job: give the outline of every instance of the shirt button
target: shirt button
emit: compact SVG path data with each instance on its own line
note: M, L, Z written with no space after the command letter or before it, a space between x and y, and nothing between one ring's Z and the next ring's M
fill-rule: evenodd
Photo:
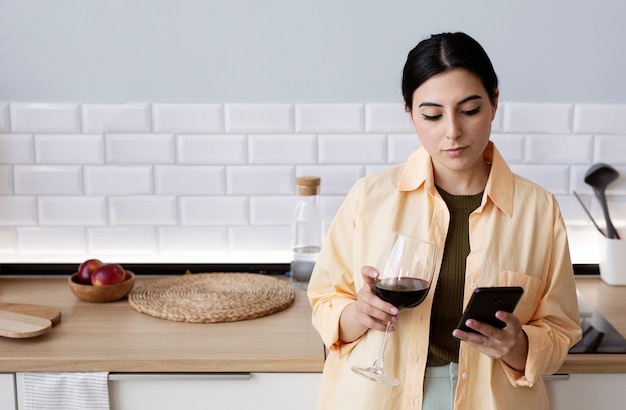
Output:
M462 374L462 378L465 379L469 378L468 377L468 373L467 372L463 372Z
M470 287L472 290L476 288L477 287L476 283L472 282L470 285Z

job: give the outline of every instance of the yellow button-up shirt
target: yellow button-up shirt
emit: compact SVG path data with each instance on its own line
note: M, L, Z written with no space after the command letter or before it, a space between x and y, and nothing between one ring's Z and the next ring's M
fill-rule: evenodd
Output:
M308 293L313 309L313 323L329 350L325 366L319 402L319 409L422 409L423 384L428 348L431 308L450 218L447 206L435 188L431 158L424 148L418 148L405 163L360 179L349 192L331 224L308 287ZM492 359L462 342L460 347L458 383L454 409L484 410L495 409L548 409L548 399L541 376L557 372L569 350L581 337L576 292L565 227L556 199L544 189L512 173L491 141L483 155L492 166L481 205L469 217L470 252L466 261L464 306L475 288L483 286L522 286L525 292L515 311L528 338L528 355L524 373L516 371L501 360ZM384 358L386 370L400 379L400 386L392 387L378 384L352 373L351 365L372 365L384 332L370 330L352 344L339 341L338 323L343 309L356 300L356 293L362 287L361 266L376 266L379 253L392 229L438 244L438 263L431 290L423 303L416 308L399 311L396 331L390 334Z

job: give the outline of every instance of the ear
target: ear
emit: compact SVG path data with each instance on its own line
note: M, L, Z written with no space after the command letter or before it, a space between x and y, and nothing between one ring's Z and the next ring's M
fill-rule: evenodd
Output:
M499 97L499 89L496 89L495 92L495 97L493 102L492 103L493 107L492 108L492 122L495 118L496 114L498 105Z

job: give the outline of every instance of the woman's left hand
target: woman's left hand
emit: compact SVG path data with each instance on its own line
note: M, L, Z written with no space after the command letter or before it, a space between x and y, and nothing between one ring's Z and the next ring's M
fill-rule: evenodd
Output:
M494 359L501 359L506 362L509 366L519 371L524 371L528 350L528 340L526 335L519 320L514 314L503 311L498 311L495 316L506 324L503 329L499 329L488 324L471 319L466 322L467 326L479 332L478 333L465 332L456 328L453 332L453 336L469 344L479 351Z

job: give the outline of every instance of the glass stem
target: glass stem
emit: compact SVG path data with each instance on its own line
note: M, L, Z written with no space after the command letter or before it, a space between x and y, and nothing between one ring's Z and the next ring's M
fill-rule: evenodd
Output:
M390 332L391 326L392 326L392 322L390 320L387 324L384 336L376 358L373 364L373 367L377 369L383 370L383 357L387 340L387 337Z

